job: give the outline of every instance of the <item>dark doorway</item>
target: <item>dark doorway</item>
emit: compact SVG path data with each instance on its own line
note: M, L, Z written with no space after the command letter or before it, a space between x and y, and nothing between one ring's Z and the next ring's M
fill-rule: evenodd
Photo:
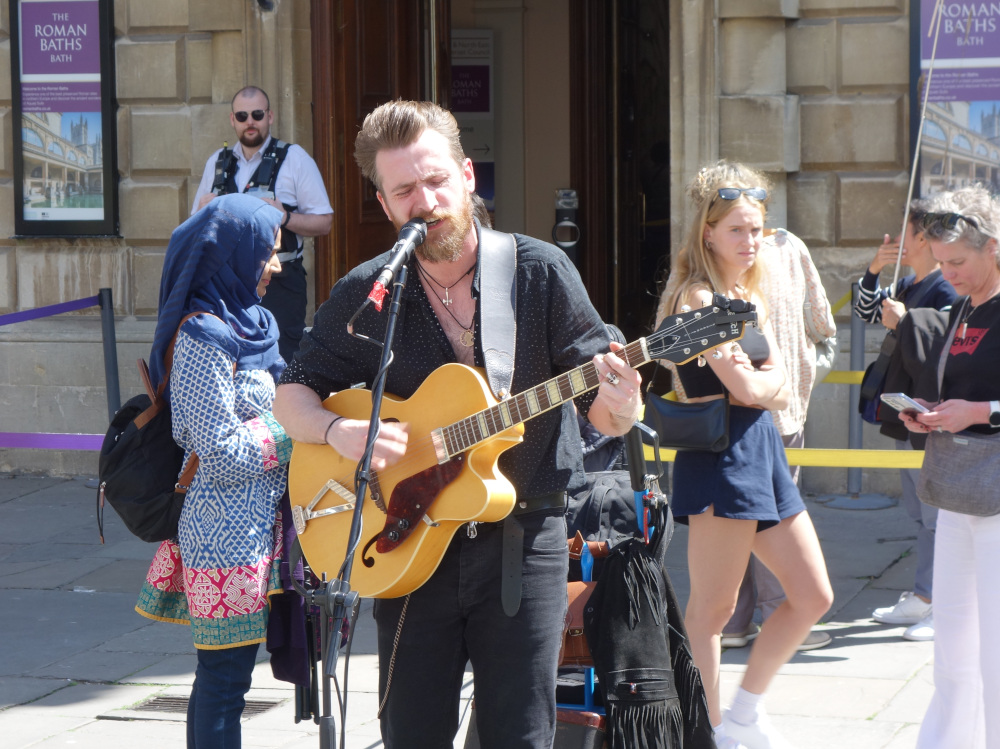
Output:
M450 30L450 0L434 0L312 0L312 19L314 155L329 189L335 217L331 234L316 240L315 286L318 304L325 299L335 280L359 263L391 248L396 239L395 231L379 205L373 186L363 177L353 158L354 139L365 116L381 103L397 98L434 100L446 107L450 81L448 58Z
M572 82L571 180L580 197L579 216L583 233L580 268L595 304L606 320L618 324L630 341L649 332L665 270L669 265L670 232L669 93L668 0L582 0L581 7L573 13L571 30Z

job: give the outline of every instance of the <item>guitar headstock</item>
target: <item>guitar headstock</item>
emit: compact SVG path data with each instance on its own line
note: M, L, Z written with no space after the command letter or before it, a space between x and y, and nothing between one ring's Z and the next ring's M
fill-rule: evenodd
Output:
M730 299L716 292L711 305L698 309L667 316L655 332L646 338L646 345L650 359L665 359L678 364L682 364L723 343L739 340L744 334L746 324L756 325L757 314L752 303L739 299Z

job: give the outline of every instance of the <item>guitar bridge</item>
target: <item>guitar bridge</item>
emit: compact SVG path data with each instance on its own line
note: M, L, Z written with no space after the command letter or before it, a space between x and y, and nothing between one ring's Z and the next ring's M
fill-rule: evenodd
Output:
M320 489L308 505L304 507L296 505L291 510L293 524L299 536L305 532L307 523L314 519L354 510L356 496L341 484L330 478ZM347 500L345 504L317 511L312 510L328 492L332 492L342 499Z

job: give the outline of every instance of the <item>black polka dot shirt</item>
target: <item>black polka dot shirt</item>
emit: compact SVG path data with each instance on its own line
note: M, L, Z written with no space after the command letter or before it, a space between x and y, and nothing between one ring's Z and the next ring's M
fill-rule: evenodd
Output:
M515 395L590 361L595 354L609 351L609 338L605 325L591 303L576 268L557 247L523 235L514 235L517 247L517 295L515 361L512 391ZM299 352L281 376L280 384L297 383L308 386L324 399L330 394L363 382L370 389L381 355L379 347L348 335L346 324L366 298L379 271L388 260L388 252L353 269L335 284L327 301L318 309L311 329L306 329ZM520 499L581 487L584 480L578 423L570 402L526 421L524 442L504 452L499 459L500 470L513 484ZM411 261L401 306L394 347L395 359L389 369L385 391L400 398L410 398L424 380L439 367L457 359L424 291ZM354 331L379 341L384 337L389 305L388 294L381 313L371 304L354 323ZM475 358L476 366L483 367L480 332L483 323L477 304ZM597 391L593 390L574 400L582 413L587 413ZM443 414L441 427L473 414ZM477 267L472 289L473 296L479 297L481 267Z

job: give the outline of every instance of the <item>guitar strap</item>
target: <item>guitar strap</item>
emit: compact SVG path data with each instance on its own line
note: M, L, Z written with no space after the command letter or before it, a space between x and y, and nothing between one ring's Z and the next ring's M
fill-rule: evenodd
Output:
M487 378L491 391L499 401L510 395L513 374L516 328L516 243L512 235L480 226L481 278L480 301L481 339ZM504 520L502 535L501 581L501 599L504 613L512 618L519 610L522 588L523 527L513 513Z
M516 245L513 235L480 227L481 275L480 304L481 338L488 383L495 397L500 401L510 395L513 373L516 329Z

